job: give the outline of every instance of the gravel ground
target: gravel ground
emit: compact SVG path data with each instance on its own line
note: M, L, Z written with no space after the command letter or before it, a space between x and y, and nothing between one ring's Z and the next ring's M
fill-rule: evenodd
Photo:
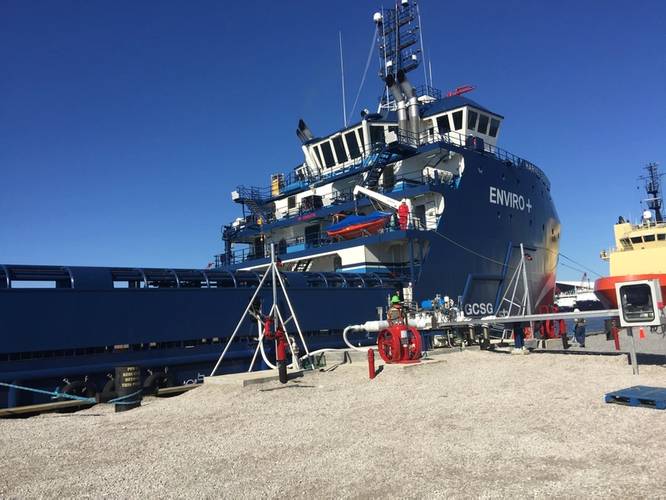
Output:
M646 331L644 339L640 339L638 329L636 329L636 336L635 343L637 353L645 353L666 355L666 338L660 334L656 333L650 333ZM601 352L606 351L615 351L615 346L613 341L607 341L604 333L603 334L586 337L586 350L592 350ZM631 348L631 337L628 336L625 331L621 331L619 336L620 342L620 350L624 352L630 352Z
M666 386L666 370L660 366L646 366L635 377L623 357L534 354L525 357L469 350L441 356L441 362L404 369L389 367L370 382L363 364L310 375L282 387L276 382L242 388L207 385L172 399L149 399L138 409L116 415L110 406L99 406L71 415L44 415L24 420L0 420L0 446L3 458L0 473L0 497L223 497L228 498L305 497L311 498L430 497L666 497L666 438L664 434L664 411L604 404L603 393L637 384Z

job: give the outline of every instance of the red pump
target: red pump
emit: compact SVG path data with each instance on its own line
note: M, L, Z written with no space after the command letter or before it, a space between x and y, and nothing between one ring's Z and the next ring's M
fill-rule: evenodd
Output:
M398 363L406 364L419 362L421 355L421 348L422 344L420 334L416 328L412 326L401 324L393 324L379 333L378 338L378 350L381 357L387 364Z

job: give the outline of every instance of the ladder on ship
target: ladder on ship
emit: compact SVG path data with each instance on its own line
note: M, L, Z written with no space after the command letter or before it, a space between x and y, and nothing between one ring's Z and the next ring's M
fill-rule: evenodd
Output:
M256 199L249 197L242 200L245 205L255 217L258 221L259 219L265 222L267 220L269 212L263 209Z
M362 186L369 188L373 188L377 187L380 178L388 164L390 163L394 156L394 152L389 149L388 145L383 144L374 148L374 149L370 156L368 163L370 168L363 182Z
M293 272L304 272L308 271L312 263L312 259L303 259L305 260L300 260L296 262L292 269Z

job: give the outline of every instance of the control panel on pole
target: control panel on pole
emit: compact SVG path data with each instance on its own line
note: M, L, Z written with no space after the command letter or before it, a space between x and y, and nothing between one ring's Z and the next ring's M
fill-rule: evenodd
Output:
M623 282L615 284L621 326L625 328L636 326L659 326L666 325L666 317L664 314L664 307L659 279L653 280L644 280Z

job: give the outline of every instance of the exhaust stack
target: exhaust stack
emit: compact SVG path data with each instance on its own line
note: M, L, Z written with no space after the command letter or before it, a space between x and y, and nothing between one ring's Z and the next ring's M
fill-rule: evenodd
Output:
M310 129L305 123L303 119L299 119L298 127L296 133L298 137L302 143L306 143L314 137Z
M418 140L420 132L420 118L418 98L414 89L403 70L399 70L397 76L401 91L404 94L407 101L407 107L409 123L409 129L413 136L413 140Z
M403 132L409 130L408 118L405 100L400 87L397 83L393 74L388 74L385 80L387 86L396 101L398 122L399 131Z

